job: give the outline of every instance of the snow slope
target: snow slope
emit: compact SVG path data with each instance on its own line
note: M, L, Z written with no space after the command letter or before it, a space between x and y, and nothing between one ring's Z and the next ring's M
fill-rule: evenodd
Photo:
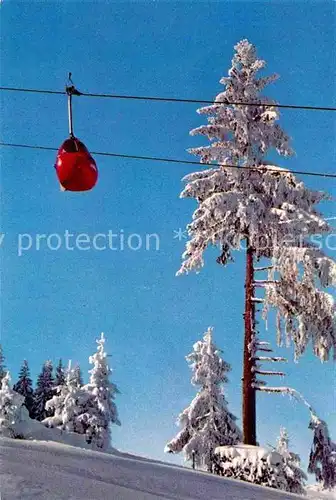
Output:
M179 467L120 453L112 454L100 453L52 442L13 440L9 438L0 438L1 500L23 499L64 500L74 499L89 500L160 500L164 499L177 500L282 500L300 497L253 485Z

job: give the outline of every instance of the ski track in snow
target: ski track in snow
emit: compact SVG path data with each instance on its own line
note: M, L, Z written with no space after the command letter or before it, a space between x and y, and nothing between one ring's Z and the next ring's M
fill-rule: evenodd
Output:
M51 442L23 441L0 438L0 450L1 500L29 499L40 500L106 500L202 500L283 500L301 497L237 481L222 478L193 470L144 459L127 454L118 453L113 455L86 450Z

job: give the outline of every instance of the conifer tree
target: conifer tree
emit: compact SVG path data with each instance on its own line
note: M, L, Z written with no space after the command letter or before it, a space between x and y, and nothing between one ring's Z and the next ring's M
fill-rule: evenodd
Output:
M112 371L107 364L107 356L104 346L105 341L104 334L101 334L101 338L97 340L98 346L97 352L89 358L89 362L94 365L90 372L90 383L83 386L80 368L77 364L73 369L67 369L65 383L57 388L57 393L46 404L46 410L53 414L43 419L43 424L49 427L57 427L68 432L72 432L85 435L86 442L90 444L94 449L107 450L110 444L110 423L120 425L117 409L114 400L119 391L114 383L110 382L109 377Z
M24 419L29 418L27 409L23 407L24 401L24 397L13 390L10 385L10 376L8 371L1 381L0 394L0 434L12 438L18 437L15 426L19 422Z
M79 365L77 363L72 371L72 377L73 377L75 382L78 387L82 387L84 384L81 369Z
M52 412L53 415L45 418L42 423L48 427L57 427L63 430L80 434L85 434L86 430L81 421L81 417L87 410L89 400L93 398L93 396L82 388L78 383L78 371L76 375L75 370L68 368L66 375L65 382L63 385L59 385L56 390L57 392L46 404L46 410Z
M56 368L55 373L55 387L61 386L65 384L65 371L63 366L62 359L59 359L59 362Z
M37 384L36 388L34 392L34 401L33 410L34 418L40 421L44 420L48 416L50 416L50 411L46 410L46 404L53 396L54 387L53 368L51 361L47 360L43 365L41 373L38 377Z
M112 371L107 362L107 354L105 350L105 340L103 332L100 339L96 341L98 345L97 352L93 355L89 357L89 361L94 367L89 371L90 375L90 382L82 388L88 396L85 412L79 416L79 420L83 426L88 442L100 450L106 450L110 444L110 424L121 425L119 420L117 408L114 400L119 391L116 385L109 380L110 375Z
M3 349L1 343L0 346L0 383L2 379L6 374L7 372L6 373L5 365L4 360L5 362L5 357L3 353Z
M200 156L200 162L207 165L216 162L216 166L185 176L186 187L181 194L181 198L194 198L198 204L188 228L190 238L183 256L183 262L179 274L201 269L204 264L204 252L208 246L215 245L221 247L218 263L225 265L232 261L235 251L246 248L245 304L244 325L243 414L244 444L256 444L256 392L259 388L254 375L256 361L253 346L255 342L255 303L262 302L265 316L271 307L277 310L277 343L293 341L297 359L311 342L316 356L326 361L336 346L335 302L325 288L335 283L336 264L308 239L311 235L328 233L332 230L317 209L317 203L328 198L326 194L310 190L290 172L271 163L267 158L268 152L274 150L284 157L293 155L289 138L278 124L279 114L275 101L261 95L263 88L277 79L276 75L258 77L257 72L265 67L265 61L258 59L254 46L245 39L236 45L229 75L220 80L226 90L217 95L214 104L197 110L200 114L208 116L208 123L191 131L191 135L203 135L211 141L210 145L189 149L190 153ZM270 259L265 267L255 268L255 262L263 258ZM254 294L257 288L265 291L263 298ZM264 272L264 279L256 280L256 272Z
M30 372L27 360L24 360L21 369L19 373L19 377L17 383L13 386L13 390L20 394L24 397L24 403L29 413L30 417L33 416L34 396L32 381L30 377Z
M308 472L314 474L318 483L322 486L323 489L331 489L336 488L336 444L331 440L326 422L322 420L312 413L309 428L313 430L314 434L312 446L309 459Z
M283 457L282 472L285 478L287 485L286 490L293 493L300 494L300 495L305 493L305 481L307 480L307 476L300 467L300 459L299 455L289 451L288 444L289 446L289 439L288 434L285 428L280 428L280 435L278 439L276 450Z
M241 440L241 432L236 423L236 417L228 410L227 403L223 392L222 385L228 382L227 375L231 368L220 356L220 351L213 342L212 334L213 329L209 328L205 334L203 340L194 344L192 353L185 357L193 372L191 381L193 385L200 387L199 392L188 407L178 416L178 423L183 427L175 438L166 445L165 451L175 453L183 451L186 461L194 459L196 465L212 471L214 450L219 445L234 445Z

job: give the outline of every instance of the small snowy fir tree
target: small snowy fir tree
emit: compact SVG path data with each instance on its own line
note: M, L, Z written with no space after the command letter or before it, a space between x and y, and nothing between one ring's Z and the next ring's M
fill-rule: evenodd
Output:
M299 455L289 451L288 447L289 443L289 440L287 432L285 428L280 428L280 435L278 439L276 450L283 458L282 471L286 480L287 484L286 490L293 493L300 494L305 494L305 481L307 480L307 476L300 467L300 459Z
M82 425L86 435L87 442L91 444L98 449L103 451L109 448L110 442L110 424L120 425L117 408L114 400L119 391L115 384L110 381L109 378L112 371L107 362L107 355L105 349L105 340L103 332L100 338L97 342L98 346L97 351L94 355L89 357L89 361L94 367L89 371L90 375L90 382L82 388L87 396L86 407L86 411L77 418Z
M54 414L46 418L41 422L48 427L56 427L69 432L73 432L81 434L85 434L86 429L84 427L81 422L81 415L87 411L88 402L93 397L78 384L78 371L69 368L66 373L65 382L63 385L59 385L56 390L57 392L46 404L46 410L51 412Z
M54 383L56 388L65 384L65 371L63 366L62 359L60 359L55 371L55 381Z
M215 472L226 477L241 480L268 487L282 490L289 491L288 484L284 472L284 460L280 453L259 446L243 445L225 446L216 448L215 453Z
M212 333L213 329L209 328L205 334L203 340L196 343L193 347L193 352L185 358L193 371L192 384L201 388L190 405L179 415L178 422L183 428L176 437L166 445L165 451L175 453L183 451L186 462L194 458L196 466L212 471L214 448L220 445L230 445L235 444L241 440L241 432L236 423L236 418L229 410L223 393L222 384L228 382L227 375L231 367L220 356L220 352L213 342Z
M325 422L312 413L309 428L314 431L314 437L309 459L308 472L314 474L318 483L320 483L322 489L329 490L336 489L336 444L331 440L326 422Z
M80 364L76 364L72 371L72 376L77 387L80 387L84 385L81 369L79 365Z
M28 418L28 410L23 406L25 398L10 388L10 376L8 372L2 379L0 393L0 434L11 438L20 437L16 434L15 425L23 418Z
M259 280L258 286L265 288L264 305L264 316L273 306L277 311L278 343L284 339L294 342L296 357L300 356L311 341L315 354L325 361L336 347L335 305L332 296L323 289L336 282L336 264L308 239L311 235L328 233L332 230L316 208L317 203L328 198L324 193L312 191L287 170L270 164L267 158L268 151L275 150L285 157L293 154L289 138L278 124L279 112L275 102L260 94L264 87L277 79L276 75L257 77L258 71L265 67L265 62L257 57L255 47L245 39L236 45L231 68L228 75L220 80L226 89L217 95L214 104L197 110L200 114L208 116L208 123L191 131L191 135L205 136L211 141L210 145L193 148L190 153L200 156L201 163L209 164L215 162L220 165L185 176L186 186L181 194L181 198L195 198L198 204L188 228L190 239L183 255L184 261L178 274L198 270L204 265L203 254L208 246L217 245L222 249L217 261L224 265L231 261L234 252L245 246L252 259L269 258L271 267L266 280Z
M64 417L64 412L66 401L69 395L73 392L74 384L72 384L73 377L72 376L71 369L67 370L66 376L64 376L62 366L62 372L59 373L58 381L63 383L57 384L55 382L54 393L52 398L47 401L46 400L45 409L50 416L48 416L42 420L42 423L48 427L58 427L62 429L65 429L63 417ZM56 376L55 379L56 382Z
M2 345L0 343L0 382L6 374L7 373L5 367L5 357L4 357Z
M46 361L43 366L40 374L38 377L37 384L36 388L34 392L34 401L33 410L34 418L40 421L44 420L48 416L50 416L50 411L46 411L46 404L48 400L52 399L54 391L54 387L53 368L51 361Z
M18 380L16 384L14 384L13 389L15 391L23 396L24 396L24 403L29 413L30 417L34 416L33 415L34 395L32 380L30 377L30 372L27 360L24 360L20 371Z

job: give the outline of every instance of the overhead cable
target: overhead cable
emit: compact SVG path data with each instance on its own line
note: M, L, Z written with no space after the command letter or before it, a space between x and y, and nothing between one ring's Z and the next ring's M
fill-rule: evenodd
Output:
M274 171L309 176L329 178L336 179L336 174L312 171L294 170L275 170L271 165L267 166L267 165L260 167L243 167L235 165L222 165L218 163L213 163L207 164L189 160L183 160L171 158L125 154L109 152L91 151L89 152L93 155L129 159L134 159L148 161L165 162L169 163L182 164L196 165L200 167L207 165L211 167L225 166L225 168L245 168L251 170L258 170L262 168L267 171ZM54 147L43 146L24 144L0 142L0 146L8 147L32 149L38 150L57 151L58 149Z
M301 105L262 103L240 101L240 102L221 101L181 98L175 98L152 96L123 95L104 93L91 93L79 92L77 94L85 97L104 98L146 101L166 102L177 103L214 104L254 106L273 107L298 110L325 111L336 111L336 107L328 106L319 106ZM7 91L45 94L66 95L66 91L58 91L43 89L22 88L10 87L0 87L0 90Z

